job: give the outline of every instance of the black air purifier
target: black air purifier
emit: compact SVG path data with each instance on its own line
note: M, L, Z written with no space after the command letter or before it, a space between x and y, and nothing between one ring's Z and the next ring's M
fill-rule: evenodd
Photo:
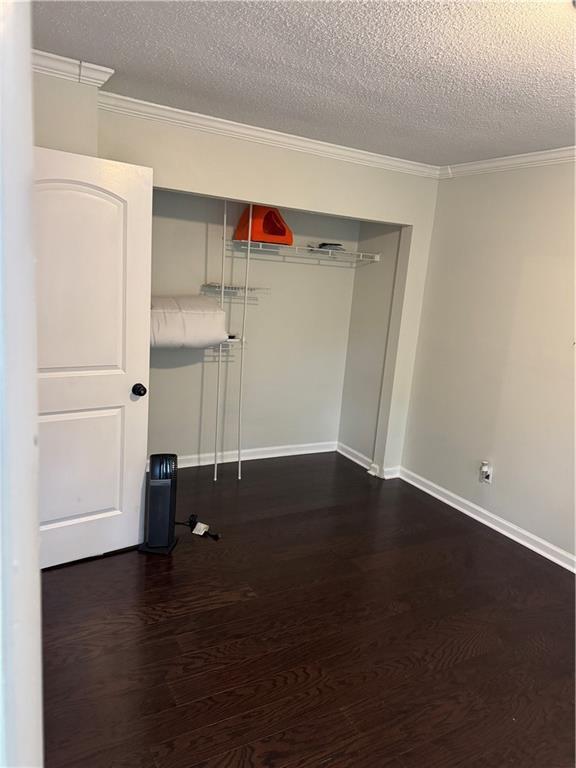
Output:
M150 469L148 477L146 494L145 529L145 541L139 548L140 552L159 554L170 554L177 542L175 535L176 492L177 486L177 454L155 454L150 456Z

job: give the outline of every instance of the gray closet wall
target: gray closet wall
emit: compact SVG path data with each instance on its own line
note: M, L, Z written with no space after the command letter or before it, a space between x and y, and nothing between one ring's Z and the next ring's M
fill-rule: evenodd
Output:
M375 269L373 265L357 269L254 260L250 269L250 284L267 290L248 310L245 380L243 446L248 449L303 447L318 448L338 441L355 275ZM211 462L213 452L216 374L215 351L151 349L149 452L173 451L180 455L182 463ZM223 201L156 189L154 196L153 227L152 292L159 295L198 293L203 283L220 279ZM299 245L335 240L356 251L361 226L358 221L288 210L281 210ZM223 368L222 428L219 437L220 450L231 453L236 447L239 352L237 348ZM245 258L226 258L227 281L243 283ZM240 332L241 304L228 303L231 332ZM245 205L228 203L229 237Z
M387 403L381 401L382 378L387 347L390 314L401 229L376 223L362 222L359 232L359 250L381 254L381 259L377 264L355 269L355 275L349 332L339 434L339 441L360 455L365 460L373 458L380 407L387 408Z

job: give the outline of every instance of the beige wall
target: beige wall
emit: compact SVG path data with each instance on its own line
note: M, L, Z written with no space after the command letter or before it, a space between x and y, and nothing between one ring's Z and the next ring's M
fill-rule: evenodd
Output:
M387 442L382 441L378 465L400 465L407 416L412 375L438 183L435 179L420 177L283 148L117 113L101 111L99 118L99 150L102 157L153 166L155 185L163 188L249 201L352 218L411 225L410 250L406 265L405 291L397 329L398 340L396 358L390 389L389 433Z
M98 91L97 87L37 73L34 74L33 106L34 110L35 144L42 147L89 155L98 155L98 120L97 105Z
M574 168L567 164L457 178L441 182L420 334L403 462L408 469L566 550L574 551L574 402L573 338L574 324ZM478 483L478 466L483 458L494 462L493 485Z
M340 442L372 461L375 455L375 444L381 404L381 392L393 289L400 235L400 230L383 225L364 222L360 228L358 248L362 251L382 254L378 264L356 268L348 344L339 436Z
M351 218L412 225L410 250L406 265L405 298L399 310L397 334L398 340L394 370L390 373L390 432L386 441L380 441L380 464L395 465L400 463L407 417L410 391L438 183L435 179L401 173L294 150L204 132L190 128L97 109L96 88L40 75L35 75L36 135L38 144L153 167L155 186L204 195L257 202ZM97 125L98 149L93 151L93 129ZM85 130L85 140L76 134Z

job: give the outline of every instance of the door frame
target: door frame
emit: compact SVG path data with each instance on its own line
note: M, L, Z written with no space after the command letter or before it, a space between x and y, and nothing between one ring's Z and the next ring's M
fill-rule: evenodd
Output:
M43 765L42 717L40 583L37 484L36 320L34 260L32 237L32 189L33 175L32 82L29 2L5 0L0 5L0 375L0 576L1 580L0 603L1 628L0 641L0 764L12 768L39 768Z

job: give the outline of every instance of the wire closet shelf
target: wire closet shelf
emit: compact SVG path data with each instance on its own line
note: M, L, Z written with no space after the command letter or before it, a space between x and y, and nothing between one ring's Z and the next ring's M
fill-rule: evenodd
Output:
M243 303L246 290L248 293L248 304L257 304L260 295L269 295L270 290L267 288L252 286L245 287L244 285L234 284L223 284L220 282L211 282L202 284L201 293L208 296L220 297L222 301L226 301L234 303Z
M327 265L352 268L380 262L380 254L351 251L340 249L326 249L313 246L292 246L251 241L250 246L250 257L254 259L305 263L311 263L319 265ZM248 252L248 241L238 240L227 240L225 245L228 256L246 257Z
M227 240L224 233L222 240L221 263L221 277L219 282L205 283L202 287L203 294L219 296L220 307L224 308L225 300L240 302L243 308L242 315L241 331L238 337L218 346L214 358L217 363L216 404L214 440L214 482L218 477L218 462L219 458L218 445L220 410L221 371L225 356L229 359L237 348L239 352L238 420L237 435L237 446L238 480L242 479L242 447L244 354L246 342L247 322L247 309L249 304L257 302L258 293L265 293L267 289L251 287L249 277L251 259L312 264L345 268L354 268L380 262L380 254L352 251L348 251L342 248L322 248L312 245L292 245L274 244L252 240L253 204L249 204L247 240ZM246 259L243 284L225 283L225 257L238 257ZM224 199L223 222L223 233L227 231L228 202Z

